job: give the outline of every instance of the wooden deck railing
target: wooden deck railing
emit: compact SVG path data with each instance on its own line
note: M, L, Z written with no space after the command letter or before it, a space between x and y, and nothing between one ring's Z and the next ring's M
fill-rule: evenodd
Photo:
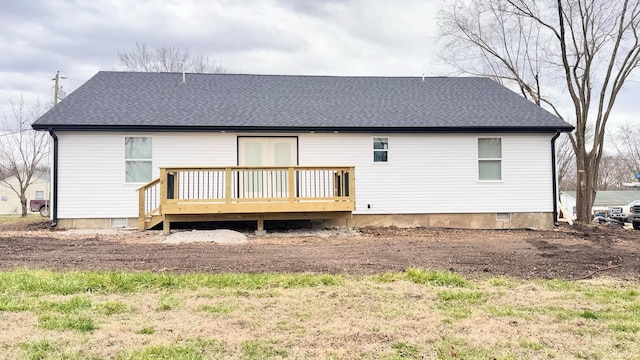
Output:
M156 179L137 189L139 200L138 199L139 209L138 226L140 230L144 230L146 228L145 223L145 219L151 218L154 215L159 215L160 205L160 179Z
M197 214L218 214L312 212L353 211L355 207L355 172L353 167L328 166L258 167L239 167L160 167L160 177L138 189L139 195L139 224L141 229L146 228L144 220L154 216Z

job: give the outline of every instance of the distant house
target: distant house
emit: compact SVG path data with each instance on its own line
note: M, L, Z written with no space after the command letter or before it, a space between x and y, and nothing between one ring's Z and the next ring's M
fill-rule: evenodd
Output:
M210 74L100 72L35 122L34 129L50 132L54 140L53 203L52 215L55 226L74 227L128 225L146 229L162 222L166 231L174 221L255 220L260 230L265 220L294 219L326 219L350 226L382 225L487 228L523 227L552 228L556 218L554 142L560 132L573 130L571 125L488 78L352 77Z
M597 191L592 210L593 215L598 212L607 211L609 207L626 205L635 200L640 200L640 190L610 190L606 191ZM576 191L562 191L560 194L560 201L565 209L572 214L574 219L576 216Z
M11 188L19 189L19 185L15 176L11 176L0 180L0 215L10 215L21 214L22 212L20 200L18 196ZM48 175L45 173L35 173L36 181L27 188L27 207L28 205L28 201L34 199L47 199L49 192L49 186Z

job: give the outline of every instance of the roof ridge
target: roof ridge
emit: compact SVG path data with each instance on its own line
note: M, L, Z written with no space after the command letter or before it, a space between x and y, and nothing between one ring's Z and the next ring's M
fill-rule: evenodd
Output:
M339 75L317 74L271 74L249 73L212 73L186 72L184 73L188 75L205 76L248 76L271 77L288 77L311 78L363 78L398 79L419 79L423 78L428 79L489 79L488 77L478 76L458 76L436 75L430 75L426 76L420 75L416 76L402 75ZM151 72L122 70L101 70L97 73L114 74L140 74L149 75L153 74L158 75L182 75L182 72Z

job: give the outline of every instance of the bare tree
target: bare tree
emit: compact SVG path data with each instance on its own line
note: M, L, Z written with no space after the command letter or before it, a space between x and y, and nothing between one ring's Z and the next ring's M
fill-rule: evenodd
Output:
M463 72L490 77L508 86L516 86L525 97L555 113L558 117L563 118L560 111L564 102L569 103L572 109L570 119L577 128L569 137L576 158L577 197L577 219L584 222L589 221L596 190L600 162L602 158L606 126L620 90L640 62L640 0L453 0L453 5L441 14L440 29L444 45L441 51L443 58ZM594 134L590 141L588 133Z
M625 188L621 183L630 181L631 175L627 168L623 159L616 155L604 155L601 161L599 175L597 183L597 190L621 190Z
M627 161L621 155L613 154L609 150L609 154L605 153L601 160L596 187L596 191L607 190L619 190L624 189L621 183L630 181L630 173L627 166ZM562 191L575 191L577 187L576 165L575 156L568 134L562 134L557 141L557 170L559 189ZM586 136L590 139L590 133ZM616 140L612 142L616 145Z
M558 186L561 191L569 191L567 190L575 191L577 182L575 168L575 156L568 134L562 134L557 140L556 153L557 151L557 166Z
M183 64L186 66L185 71L196 73L225 73L229 71L215 61L210 59L207 55L197 55L192 57L188 49L181 50L173 46L169 46L163 45L155 49L148 49L145 43L140 44L136 43L134 50L121 52L117 52L120 62L131 71L142 72L179 72L183 71Z
M628 122L616 128L615 135L615 139L614 144L620 158L629 174L632 181L637 181L634 174L640 173L640 128Z
M5 116L0 127L5 130L0 136L0 173L7 177L15 177L17 181L17 186L8 181L3 177L0 181L11 189L19 197L21 204L21 217L27 217L27 204L26 191L37 179L35 175L43 168L48 155L48 145L46 133L33 130L30 125L46 110L46 106L38 100L28 104L21 95L20 99L10 100L12 110L9 117Z

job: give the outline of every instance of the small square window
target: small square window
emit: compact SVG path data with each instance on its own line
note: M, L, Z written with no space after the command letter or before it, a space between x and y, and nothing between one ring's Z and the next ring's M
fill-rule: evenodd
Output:
M388 162L388 138L373 138L373 148L374 162Z
M35 199L39 200L43 200L44 198L44 191L36 191L35 194Z

